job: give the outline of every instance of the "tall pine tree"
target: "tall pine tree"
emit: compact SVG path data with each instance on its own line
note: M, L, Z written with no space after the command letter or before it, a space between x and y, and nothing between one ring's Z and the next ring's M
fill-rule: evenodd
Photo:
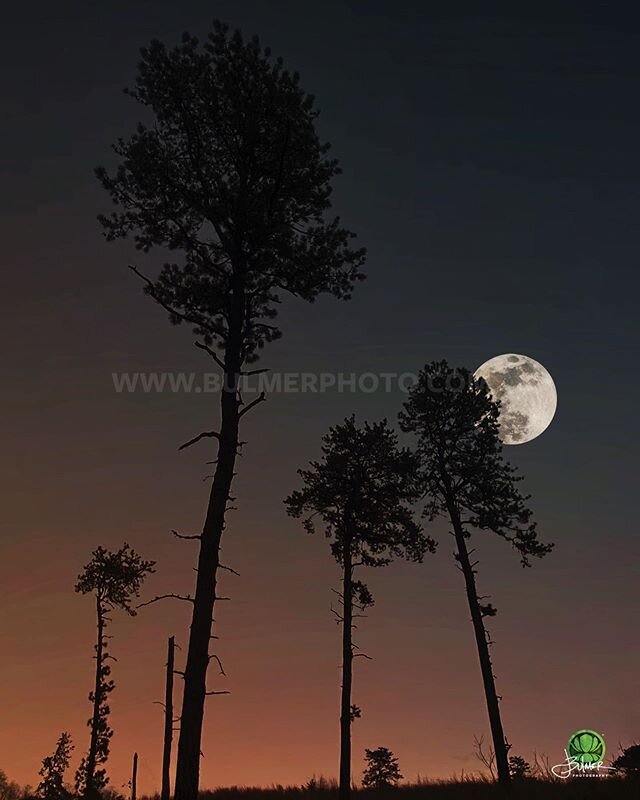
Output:
M323 293L347 300L360 273L365 251L351 248L352 235L337 218L327 218L333 179L339 172L338 162L328 156L329 146L317 138L315 100L301 89L298 74L290 72L255 37L248 41L218 21L203 43L185 33L180 46L170 49L156 40L143 50L135 87L129 93L153 119L152 125L140 124L131 138L118 140L114 148L119 164L113 172L100 168L96 174L118 208L112 215L100 217L109 240L132 235L139 250L170 250L174 260L164 262L155 278L134 269L144 280L147 294L167 312L172 323L185 323L202 339L196 343L223 372L219 428L196 436L188 445L207 437L216 440L215 471L201 533L186 664L176 771L175 800L197 800L206 683L221 543L235 469L241 419L264 398L264 393L245 405L238 383L263 346L282 335L274 320L283 295L293 295L310 302Z
M107 650L107 626L111 620L110 612L119 609L134 617L136 613L130 602L137 597L146 576L154 570L154 562L143 560L126 542L120 549L114 552L98 547L78 578L74 591L83 594L91 594L95 598L97 637L95 652L96 667L94 688L88 696L92 706L92 714L87 723L90 729L90 742L87 754L82 760L76 774L76 791L87 800L95 800L108 783L105 766L109 756L110 742L113 732L109 725L110 708L108 699L115 685L111 678L110 655Z
M504 734L489 648L489 639L484 620L497 614L493 604L481 602L476 586L477 560L473 560L468 545L473 531L492 531L510 543L518 552L523 566L529 566L531 557L541 558L553 547L540 542L527 500L519 491L518 484L522 479L511 465L504 460L499 435L499 404L493 400L484 379L477 379L466 369L453 369L444 361L425 365L400 414L401 429L416 434L422 489L427 499L426 514L430 520L443 515L449 520L456 545L455 560L463 575L480 664L500 783L509 784L508 745Z
M354 650L353 635L354 621L362 610L373 605L373 598L366 584L355 577L360 567L384 567L397 557L420 562L427 551L433 552L435 544L415 522L410 504L418 498L420 491L416 478L417 460L409 450L399 447L396 435L384 421L358 427L353 416L330 430L323 439L322 460L311 463L309 470L299 470L304 487L292 493L285 501L288 513L295 517L302 517L306 531L314 532L317 519L321 521L325 534L331 541L331 552L342 569L341 613L338 618L342 625L342 682L340 712L339 800L348 800L351 789L351 724L361 711L351 703L353 660L362 654Z

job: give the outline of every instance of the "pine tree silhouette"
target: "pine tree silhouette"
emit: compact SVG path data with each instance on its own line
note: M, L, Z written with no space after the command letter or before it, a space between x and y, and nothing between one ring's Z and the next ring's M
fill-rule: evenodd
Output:
M484 379L477 380L466 369L453 369L444 361L425 366L400 415L401 429L416 434L422 485L427 499L426 514L430 520L442 515L450 520L456 544L456 563L463 574L479 657L498 772L499 782L509 784L508 745L504 735L489 649L490 642L483 618L495 616L497 609L490 603L483 603L476 586L476 561L471 561L474 551L467 546L472 530L491 530L513 545L519 554L523 566L529 566L531 557L543 558L553 547L539 541L531 512L517 486L521 479L514 468L504 460L498 433L499 404L493 401Z
M175 800L197 800L202 729L213 612L215 602L220 548L235 469L241 419L265 397L264 392L245 406L240 391L240 377L256 372L246 369L265 345L282 335L274 320L282 295L293 295L310 302L323 293L348 300L355 282L361 279L364 250L350 248L352 235L336 218L328 220L332 179L341 171L316 133L314 99L300 88L298 74L287 71L255 37L247 41L217 21L203 44L186 33L179 46L169 50L157 40L144 49L135 88L128 93L155 119L113 147L121 162L113 174L100 167L96 174L119 209L110 216L101 216L108 240L132 235L139 250L170 249L176 259L163 265L157 278L146 278L135 265L132 269L145 280L146 292L167 312L172 323L187 323L202 340L196 343L223 370L224 386L220 397L220 429L201 433L183 446L208 438L217 440L216 466L204 522L199 541L196 586L192 604L176 771Z
M404 777L400 772L397 758L393 755L392 751L385 747L379 747L374 750L365 749L365 755L366 767L363 774L362 783L365 788L385 789L396 785Z
M53 754L44 758L39 773L42 779L36 789L35 795L42 800L69 800L71 794L64 784L64 775L69 766L71 755L74 748L69 732L63 732L58 740Z
M323 441L321 462L311 462L311 470L299 470L304 486L290 495L285 501L289 515L304 518L304 527L310 533L314 532L317 518L321 520L327 537L331 539L331 552L342 568L341 613L335 612L342 627L342 680L340 730L340 767L339 798L345 800L351 795L351 724L360 714L360 709L351 703L353 659L365 655L358 651L352 640L354 620L361 616L360 612L373 605L373 598L366 584L355 578L355 570L361 567L384 567L397 557L420 562L426 551L434 552L435 542L425 535L414 519L410 504L418 498L420 489L416 480L417 460L409 450L399 448L396 435L384 421L358 427L353 416L329 430Z
M126 542L119 550L112 552L100 547L96 549L77 580L75 591L82 594L93 594L96 606L97 641L95 647L96 668L94 690L88 695L94 711L87 723L91 732L88 752L79 765L75 780L77 793L88 800L95 800L109 782L104 766L108 760L111 738L113 733L108 721L110 710L108 698L115 686L108 661L114 658L108 653L106 629L111 620L110 612L117 608L134 617L136 613L130 602L137 597L146 576L154 571L154 561L144 561Z

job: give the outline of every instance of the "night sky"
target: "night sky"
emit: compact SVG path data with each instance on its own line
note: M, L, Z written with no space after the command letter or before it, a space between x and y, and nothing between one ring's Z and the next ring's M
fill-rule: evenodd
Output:
M184 29L203 36L214 16L256 34L300 74L322 111L319 127L345 169L335 185L334 207L368 248L367 279L348 304L326 299L310 307L292 298L282 309L283 339L266 350L261 366L290 371L414 372L428 360L444 358L472 369L499 352L526 353L546 366L558 387L558 413L545 435L506 454L524 472L542 539L557 542L553 554L525 572L505 542L479 534L479 583L500 611L490 625L505 730L516 754L546 753L557 764L570 733L585 726L603 732L611 751L640 737L637 532L638 394L637 268L640 161L640 34L623 6L570 2L482 15L447 10L443 4L370 2L153 2L14 3L3 18L2 113L2 363L0 567L0 766L14 780L35 784L39 766L62 730L70 730L76 743L74 767L87 746L94 629L92 601L73 592L75 577L98 544L115 548L125 540L159 565L144 594L192 590L195 547L170 536L170 529L197 532L208 495L209 443L178 454L177 445L216 423L217 395L115 393L110 375L118 371L210 370L187 328L173 329L126 266L132 260L151 273L157 262L124 244L106 245L94 216L110 207L92 172L96 164L110 164L109 145L132 130L140 111L120 90L134 81L139 48L155 37L175 43ZM209 701L204 731L202 785L289 783L337 773L339 632L329 610L339 573L323 536L310 537L286 514L281 500L298 485L296 470L318 455L320 435L352 411L362 418L395 417L403 395L382 392L273 395L247 418L234 511L224 541L224 559L242 574L223 577L223 593L233 597L216 611L227 680L210 671L210 687L233 692ZM354 700L364 711L354 727L354 777L360 777L362 750L384 745L395 751L407 779L474 771L473 737L489 731L462 579L454 568L445 526L436 525L440 549L422 565L399 564L366 577L378 601L358 631L358 642L375 660L356 662ZM134 749L140 753L140 790L159 788L163 689L166 636L184 646L190 610L169 602L142 610L136 620L114 614L112 785L122 788Z

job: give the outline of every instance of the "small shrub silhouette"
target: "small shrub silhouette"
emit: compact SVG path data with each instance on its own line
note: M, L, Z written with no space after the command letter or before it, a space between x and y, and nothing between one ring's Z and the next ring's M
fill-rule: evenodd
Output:
M363 787L368 788L382 789L396 786L403 776L400 772L397 758L393 755L392 751L385 747L379 747L375 750L365 749L365 760L367 764L364 772L362 781Z

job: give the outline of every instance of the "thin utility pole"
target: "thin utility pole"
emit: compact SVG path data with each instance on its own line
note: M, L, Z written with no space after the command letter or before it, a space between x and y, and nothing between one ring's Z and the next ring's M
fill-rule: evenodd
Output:
M161 800L170 800L170 775L171 757L173 733L173 689L174 665L175 637L171 636L168 640L168 652L166 668L165 715L164 739L162 769Z
M138 756L137 752L134 752L133 759L133 763L131 785L131 800L136 800L137 790L137 778L138 760Z

